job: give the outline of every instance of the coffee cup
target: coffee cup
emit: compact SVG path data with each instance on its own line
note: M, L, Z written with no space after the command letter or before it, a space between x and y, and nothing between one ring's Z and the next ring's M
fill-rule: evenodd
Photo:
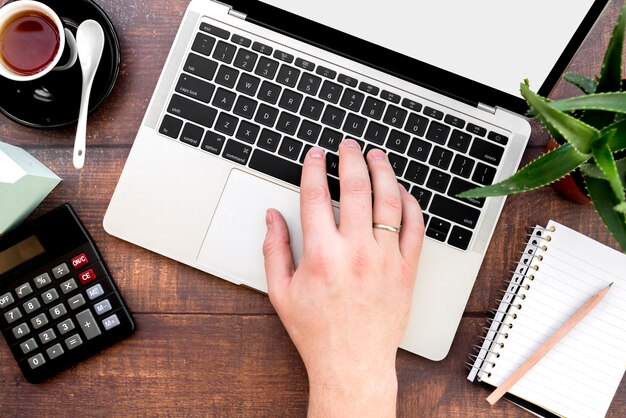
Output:
M52 71L63 71L69 69L77 62L77 50L75 38L69 29L65 28L59 16L48 6L40 2L31 0L19 0L7 4L0 9L0 76L16 81L31 81L42 77ZM69 52L69 59L65 64L59 65L60 60L67 45Z

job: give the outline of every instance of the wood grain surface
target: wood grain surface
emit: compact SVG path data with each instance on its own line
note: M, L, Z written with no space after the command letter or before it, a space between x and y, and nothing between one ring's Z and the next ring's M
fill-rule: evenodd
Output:
M136 318L138 331L130 338L42 384L32 385L24 380L6 344L0 344L0 417L81 416L195 416L294 417L305 416L308 392L306 374L302 362L266 296L233 285L105 234L102 225L103 217L187 4L180 0L96 0L110 16L120 36L122 51L121 73L111 97L90 119L86 168L77 173L71 162L75 126L53 131L32 130L16 124L0 115L0 141L23 147L58 174L64 180L32 215L36 216L67 201L72 204L92 234ZM432 362L400 350L397 362L399 381L398 415L404 417L514 417L531 415L505 401L492 407L484 400L489 392L467 381L464 363L472 345L478 343L484 317L497 299L530 224L545 224L550 217L616 249L617 245L590 206L581 206L560 198L550 187L508 198L449 356L442 362ZM599 71L602 56L622 1L612 0L568 69L591 77ZM544 130L533 121L533 134L523 164L540 155L548 138ZM609 417L626 417L626 385L621 385L609 412ZM551 97L564 97L577 92L560 82Z

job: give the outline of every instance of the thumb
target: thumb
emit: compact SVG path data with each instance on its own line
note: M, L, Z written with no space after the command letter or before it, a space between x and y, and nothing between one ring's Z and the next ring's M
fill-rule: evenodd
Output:
M288 226L282 215L276 209L268 209L266 213L266 218L267 232L263 246L263 251L266 275L268 286L268 291L272 304L276 307L276 303L281 299L281 295L285 292L290 282L294 272L294 263L293 256L291 252Z

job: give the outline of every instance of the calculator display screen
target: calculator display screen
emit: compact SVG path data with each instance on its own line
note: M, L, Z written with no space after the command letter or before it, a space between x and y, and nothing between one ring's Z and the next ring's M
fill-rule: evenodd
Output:
M22 241L11 247L0 252L0 275L5 273L15 267L45 252L44 248L36 236L30 236L30 237Z

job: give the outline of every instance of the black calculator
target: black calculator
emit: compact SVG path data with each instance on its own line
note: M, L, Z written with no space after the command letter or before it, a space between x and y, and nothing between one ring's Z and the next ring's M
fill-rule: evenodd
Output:
M0 238L0 329L27 381L38 383L129 336L134 332L135 324L132 316L97 248L88 232L70 205L65 204L30 222L19 227Z

